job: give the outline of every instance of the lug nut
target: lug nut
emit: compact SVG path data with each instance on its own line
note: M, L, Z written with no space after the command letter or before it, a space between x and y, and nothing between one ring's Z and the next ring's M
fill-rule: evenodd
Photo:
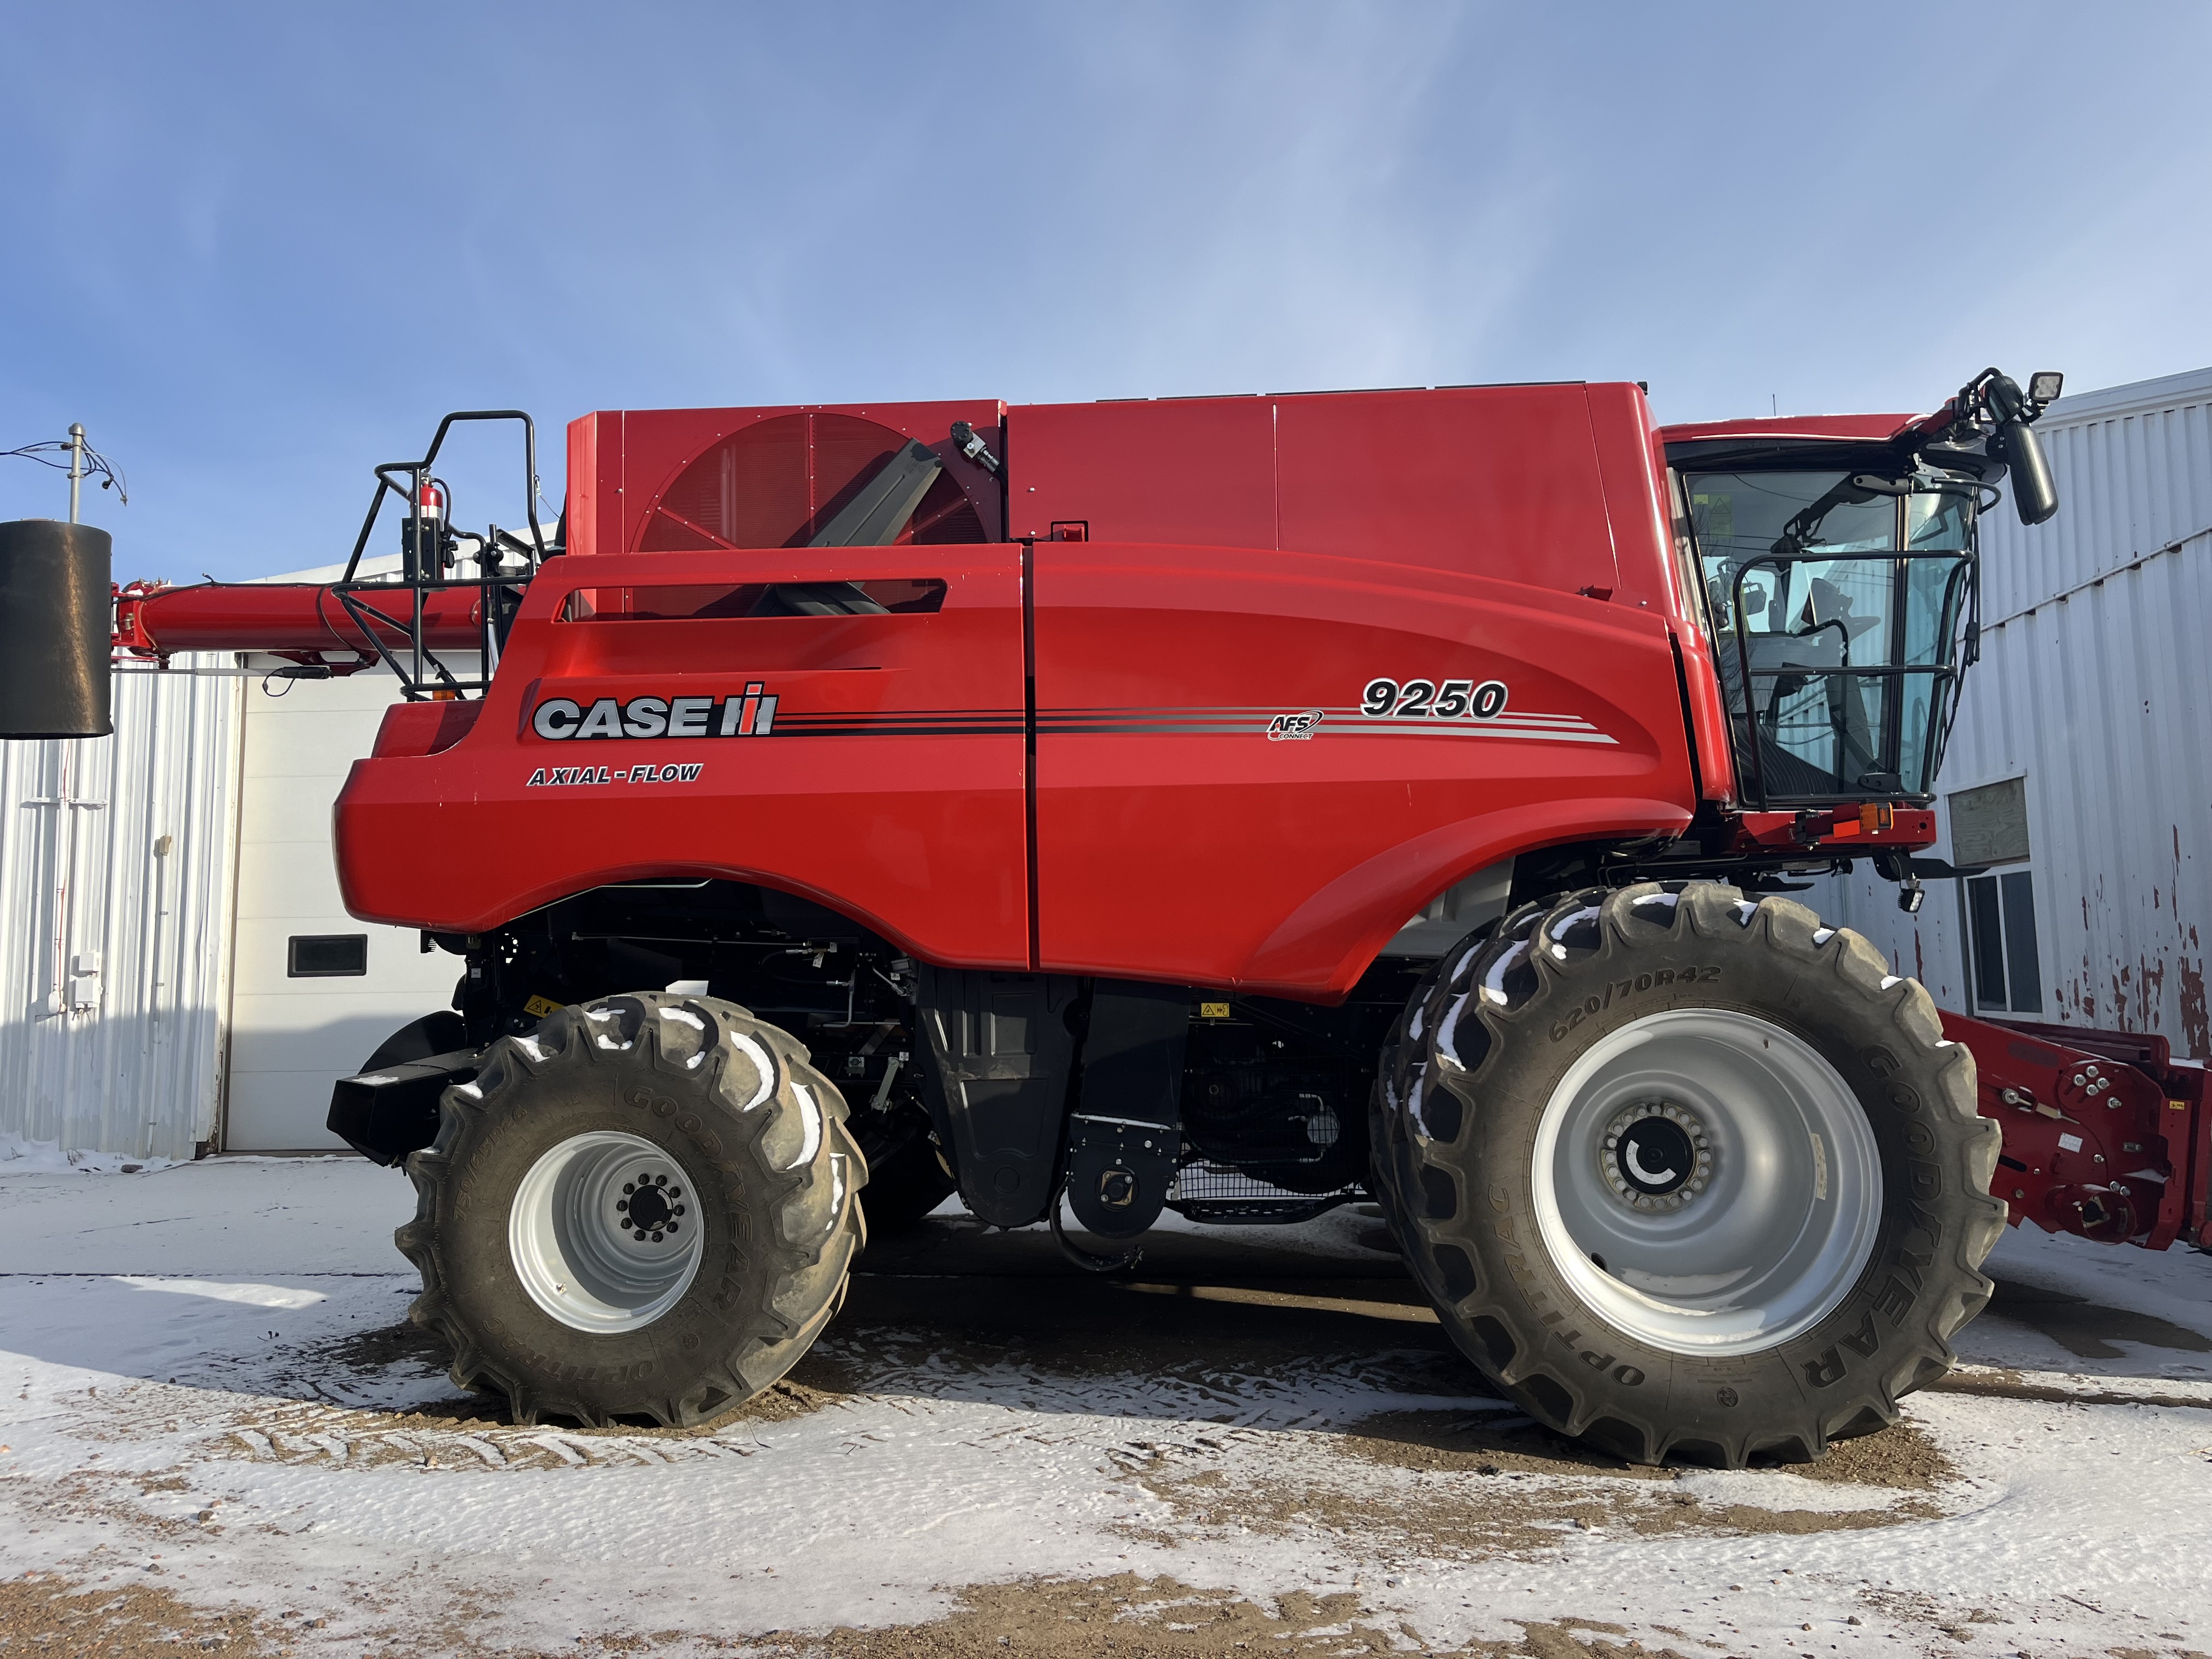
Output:
M679 1217L687 1213L687 1206L678 1204L674 1206L674 1213Z
M629 1201L626 1198L616 1200L615 1208L617 1212L626 1212L629 1207Z
M678 1223L672 1218L666 1224L665 1231L672 1235L678 1230Z
M635 1189L635 1183L625 1182L623 1186L623 1190L625 1194L629 1194L634 1193Z
M634 1237L636 1242L644 1242L647 1235L641 1230L635 1232Z
M658 1243L664 1241L664 1233L656 1230L651 1236L653 1242Z
M665 1175L659 1175L653 1177L655 1184L660 1186L665 1186L668 1183Z
M669 1190L668 1196L672 1199L679 1199L682 1194L682 1189L678 1187L672 1187Z

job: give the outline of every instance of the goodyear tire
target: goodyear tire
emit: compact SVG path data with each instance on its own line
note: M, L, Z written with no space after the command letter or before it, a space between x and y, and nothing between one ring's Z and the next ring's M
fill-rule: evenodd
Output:
M768 1388L805 1352L842 1303L848 1265L866 1239L859 1199L866 1164L846 1130L843 1099L791 1036L727 1001L635 993L562 1009L529 1036L502 1038L488 1051L476 1082L447 1090L435 1143L409 1158L419 1210L395 1239L423 1277L410 1316L449 1345L457 1385L504 1395L517 1422L556 1415L595 1426L632 1416L684 1426L711 1418Z
M1950 1337L1987 1302L1991 1286L1978 1268L2003 1225L2004 1207L1988 1193L2000 1132L1975 1113L1974 1064L1966 1048L1945 1042L1933 1001L1853 933L1825 928L1804 906L1707 881L1589 890L1524 908L1449 955L1384 1057L1373 1110L1376 1183L1407 1259L1457 1346L1536 1419L1634 1462L1684 1461L1721 1466L1817 1458L1829 1442L1893 1422L1899 1397L1941 1376L1952 1362Z

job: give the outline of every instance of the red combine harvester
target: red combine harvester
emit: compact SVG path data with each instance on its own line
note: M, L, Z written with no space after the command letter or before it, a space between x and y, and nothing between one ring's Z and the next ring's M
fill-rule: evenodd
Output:
M865 1230L909 1224L953 1191L988 1224L1050 1224L1085 1267L1119 1267L1165 1207L1198 1222L1291 1222L1371 1194L1456 1345L1532 1415L1635 1460L1801 1459L1892 1420L1990 1292L1979 1266L2007 1218L2151 1247L2209 1238L2203 1077L2153 1038L1963 1020L1791 897L1802 878L1869 860L1916 908L1935 831L1932 784L1977 638L1977 525L2005 478L2029 523L2057 507L2031 426L2058 386L1985 372L1937 412L1656 428L1638 386L1570 384L1024 407L981 403L595 413L569 427L567 508L554 529L454 531L436 458L454 421L520 422L526 504L536 499L535 439L515 411L449 416L422 460L385 466L346 580L322 586L129 587L117 599L114 644L140 659L208 649L275 653L297 677L388 665L404 690L338 801L335 846L348 907L463 959L454 1006L401 1030L334 1094L332 1129L415 1180L421 1208L397 1240L424 1276L413 1316L450 1344L458 1382L504 1395L518 1418L702 1419L766 1388L833 1316ZM380 507L398 505L401 568L362 573Z

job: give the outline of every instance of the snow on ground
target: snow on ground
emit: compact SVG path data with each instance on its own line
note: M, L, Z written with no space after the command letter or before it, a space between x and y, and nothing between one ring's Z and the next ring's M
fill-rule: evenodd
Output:
M512 1427L457 1394L404 1316L416 1285L389 1240L413 1203L405 1179L355 1160L219 1160L137 1176L0 1172L0 1639L32 1588L98 1591L68 1603L246 1614L239 1653L701 1652L813 1641L860 1654L872 1639L1096 1650L1110 1637L1229 1655L1235 1642L1300 1653L1490 1643L1553 1659L1577 1651L2003 1655L2212 1653L2212 1260L2008 1233L1993 1261L1998 1301L1964 1336L1960 1371L1912 1401L1909 1421L1807 1470L1681 1474L1633 1469L1556 1441L1493 1399L1449 1349L1370 1218L1345 1210L1302 1229L1169 1231L1127 1283L1067 1269L1041 1231L990 1235L957 1214L875 1249L837 1326L784 1386L702 1431Z

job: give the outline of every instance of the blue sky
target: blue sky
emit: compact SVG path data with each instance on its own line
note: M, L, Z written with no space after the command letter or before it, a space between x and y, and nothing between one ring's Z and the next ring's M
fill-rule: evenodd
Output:
M75 418L127 471L133 500L87 513L118 532L118 574L246 576L343 557L367 501L370 464L416 454L447 408L521 405L546 427L548 493L558 497L561 424L591 408L996 396L1014 401L1563 378L1648 380L1661 417L1930 406L1983 365L2063 368L2077 391L2212 362L2212 126L2201 113L2212 15L2205 5L1920 5L1027 4L35 5L1 0L0 447L57 435ZM461 520L520 517L503 453L489 438L455 465ZM59 476L0 460L0 518L61 513Z

